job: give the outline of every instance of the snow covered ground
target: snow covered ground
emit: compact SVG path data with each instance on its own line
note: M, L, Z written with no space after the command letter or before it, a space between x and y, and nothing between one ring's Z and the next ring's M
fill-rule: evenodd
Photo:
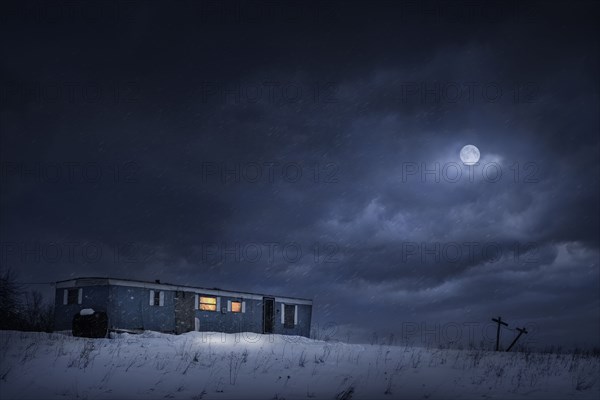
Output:
M0 331L0 398L74 399L165 399L439 399L457 398L600 399L600 360L596 357L569 354L501 353L469 350L429 349L418 347L355 345L317 341L304 338L273 335L204 333L192 332L178 336L148 332L139 335L119 334L110 339L84 339L55 334Z

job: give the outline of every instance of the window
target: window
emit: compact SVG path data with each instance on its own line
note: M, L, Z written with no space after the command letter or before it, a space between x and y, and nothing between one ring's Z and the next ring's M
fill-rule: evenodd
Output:
M242 311L242 303L238 301L232 301L231 304L231 312L236 313L238 313Z
M295 325L295 306L286 304L284 310L284 327L287 328L293 328Z
M245 307L246 306L245 301L236 301L228 300L227 303L227 312L238 313L244 313L246 312Z
M281 303L281 324L283 324L285 328L294 328L294 326L298 324L298 305L292 305Z
M68 292L68 299L67 304L77 304L78 294L78 290L76 289L69 289Z
M65 305L78 304L82 304L83 295L82 294L83 289L79 288L79 289L75 288L73 289L64 289L63 296L63 304Z
M149 302L150 306L164 306L164 291L160 291L150 290L150 297Z
M198 307L200 310L207 311L217 311L217 298L215 297L210 297L200 296L199 299L199 303Z

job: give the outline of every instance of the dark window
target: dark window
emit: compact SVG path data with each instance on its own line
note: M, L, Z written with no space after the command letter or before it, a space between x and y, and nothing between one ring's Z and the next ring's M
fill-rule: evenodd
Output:
M68 292L67 300L67 304L77 304L78 302L78 289L69 289Z
M160 304L160 291L154 291L154 306L159 306Z
M286 303L284 311L285 314L284 317L284 327L287 328L294 328L295 310L295 306L293 305L287 305Z

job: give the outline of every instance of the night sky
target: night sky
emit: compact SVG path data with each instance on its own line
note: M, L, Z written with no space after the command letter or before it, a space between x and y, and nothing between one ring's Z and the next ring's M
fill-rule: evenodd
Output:
M314 300L313 327L319 336L362 343L384 338L442 343L493 338L492 317L502 316L513 327L528 327L530 345L600 346L598 48L598 2L330 2L106 1L90 3L34 1L1 4L0 199L1 267L16 270L20 281L30 284L87 276L106 276L310 298ZM462 146L477 145L482 155L477 165L467 166L458 157ZM28 285L51 295L51 285Z

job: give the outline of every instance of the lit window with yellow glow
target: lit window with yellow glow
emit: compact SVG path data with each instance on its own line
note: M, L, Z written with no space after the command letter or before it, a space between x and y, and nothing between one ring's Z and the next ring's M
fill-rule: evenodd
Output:
M206 297L203 296L199 297L199 308L200 310L209 311L216 311L217 309L217 301L216 297Z
M242 311L242 303L237 301L232 301L231 304L231 312L238 313Z

